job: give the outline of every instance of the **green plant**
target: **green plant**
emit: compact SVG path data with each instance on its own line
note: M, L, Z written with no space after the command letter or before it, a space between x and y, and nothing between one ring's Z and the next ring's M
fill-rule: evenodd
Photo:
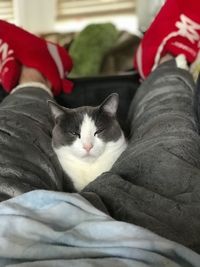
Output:
M110 23L106 23L102 24L91 24L81 31L71 44L69 51L74 63L74 66L71 73L70 72L70 77L85 76L93 76L98 74L100 69L103 57L105 54L112 46L116 42L118 35L118 31L114 25Z

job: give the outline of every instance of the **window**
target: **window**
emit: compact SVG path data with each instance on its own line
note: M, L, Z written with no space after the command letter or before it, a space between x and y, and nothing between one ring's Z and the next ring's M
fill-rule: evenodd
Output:
M14 20L13 5L13 1L11 0L0 0L0 19L9 21L13 21Z
M83 17L106 15L121 14L134 14L135 12L136 0L82 0L58 0L58 10L57 19L59 20L76 18Z

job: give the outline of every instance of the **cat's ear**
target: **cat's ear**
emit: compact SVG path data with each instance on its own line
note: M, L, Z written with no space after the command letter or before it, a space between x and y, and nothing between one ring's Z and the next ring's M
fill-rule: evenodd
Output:
M64 111L61 106L60 106L54 102L50 100L48 100L47 103L51 111L52 116L55 121L59 116L60 116L64 114Z
M111 116L115 116L118 108L119 99L119 95L116 93L112 93L114 94L109 95L103 102L100 106L100 110L104 111L105 112Z

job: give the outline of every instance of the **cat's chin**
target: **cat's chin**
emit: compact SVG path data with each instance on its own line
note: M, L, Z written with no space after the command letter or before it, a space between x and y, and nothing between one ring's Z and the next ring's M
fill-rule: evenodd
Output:
M96 161L96 160L98 157L94 155L90 154L86 153L88 154L84 154L81 158L83 160L88 162L92 162Z

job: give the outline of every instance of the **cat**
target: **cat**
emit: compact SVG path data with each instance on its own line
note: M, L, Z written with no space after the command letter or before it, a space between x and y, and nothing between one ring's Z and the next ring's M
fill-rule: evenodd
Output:
M99 106L95 107L87 106L71 109L61 106L50 100L48 102L55 124L52 133L52 146L64 171L71 179L76 190L80 191L88 184L96 178L102 173L110 170L112 166L117 159L126 148L127 144L124 134L116 118L116 114L118 106L119 98L118 94L113 93L106 98Z

